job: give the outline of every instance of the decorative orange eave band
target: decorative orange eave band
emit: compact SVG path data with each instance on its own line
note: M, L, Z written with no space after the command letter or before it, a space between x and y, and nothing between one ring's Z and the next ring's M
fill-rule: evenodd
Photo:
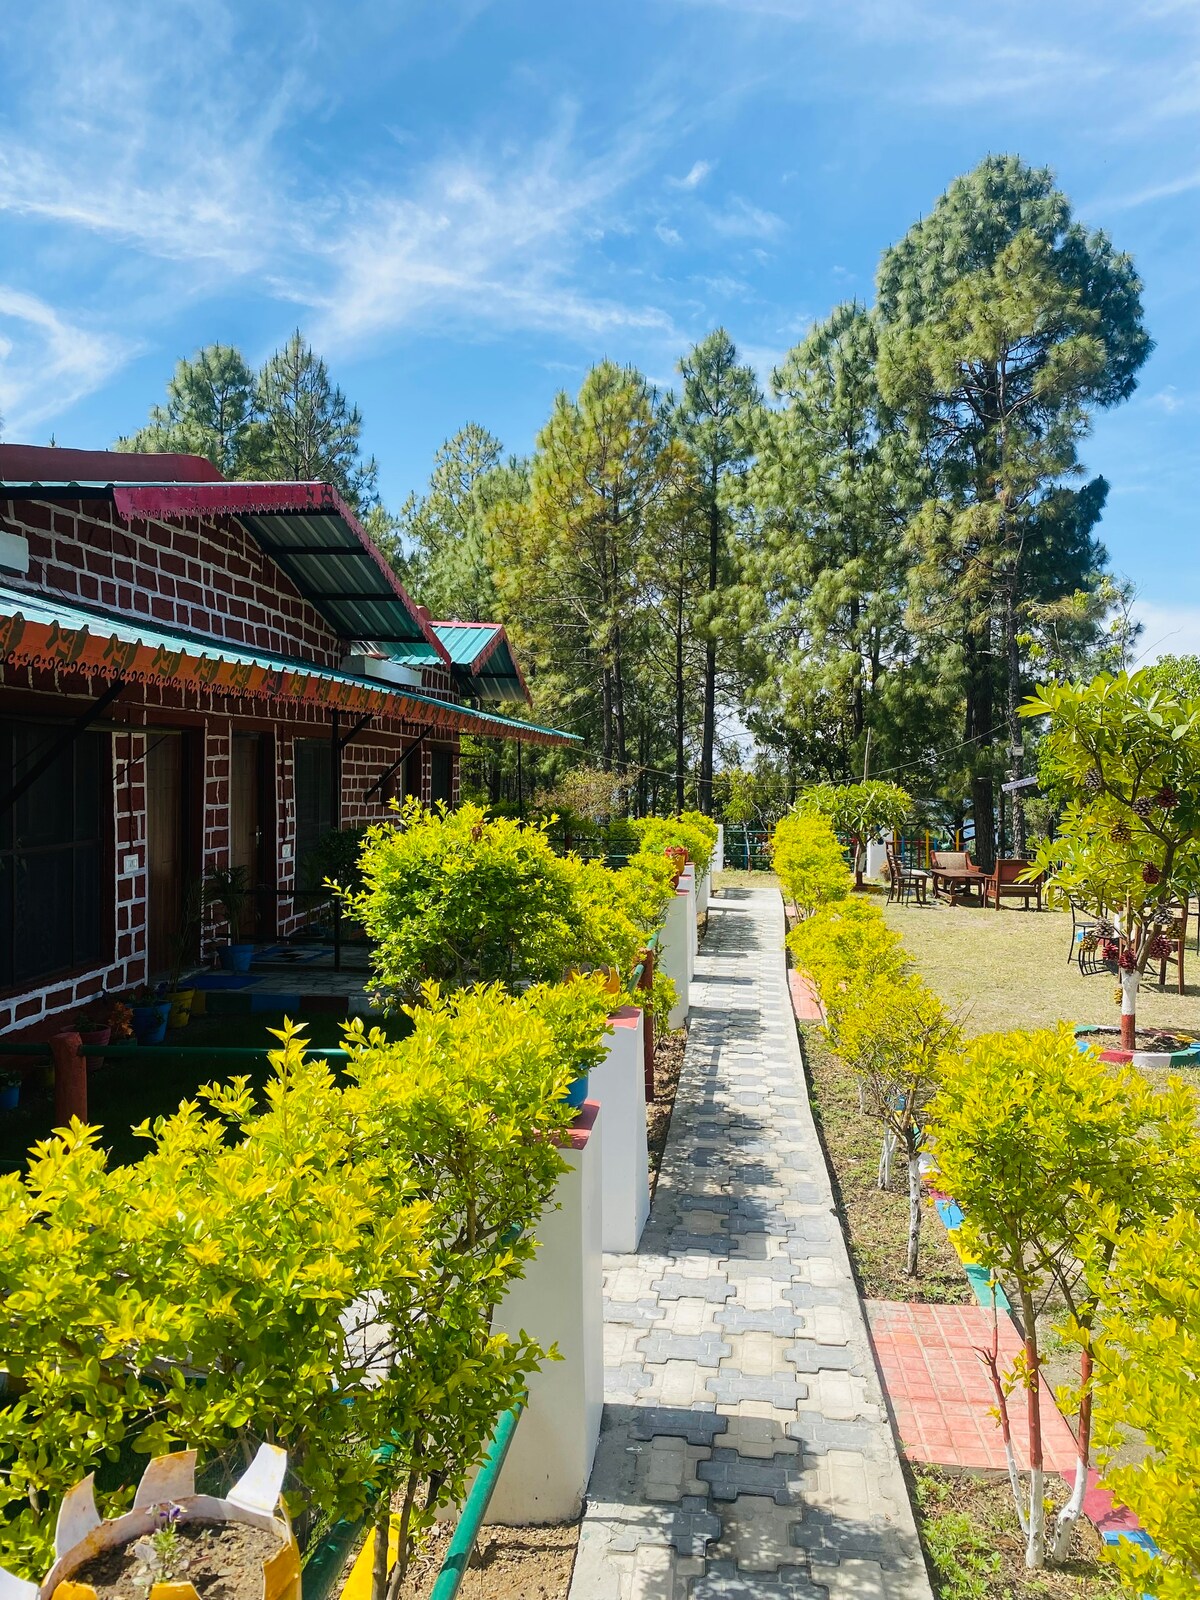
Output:
M0 617L0 661L52 670L69 670L110 680L162 685L184 684L222 694L245 696L278 703L312 704L491 737L512 737L546 745L573 742L570 736L478 712L428 697L304 668L225 658L214 640L214 655L198 645L130 640L117 633L94 632L85 623L77 627L28 619L18 611Z

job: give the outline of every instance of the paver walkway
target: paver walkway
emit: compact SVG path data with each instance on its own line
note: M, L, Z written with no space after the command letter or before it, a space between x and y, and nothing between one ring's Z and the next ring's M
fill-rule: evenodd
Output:
M782 955L783 908L776 889L728 890L710 904L709 933L697 963L686 1057L652 1214L637 1255L606 1258L606 1407L570 1597L582 1600L930 1600L930 1591L806 1092Z

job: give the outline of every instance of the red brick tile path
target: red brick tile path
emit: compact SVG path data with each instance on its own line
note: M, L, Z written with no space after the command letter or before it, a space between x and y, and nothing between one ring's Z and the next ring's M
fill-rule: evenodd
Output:
M992 1312L979 1307L866 1301L869 1332L885 1390L906 1458L931 1464L984 1469L1006 1466L1000 1428L990 1411L995 1402L988 1374L975 1352L992 1344ZM1047 1469L1073 1478L1076 1459L1075 1440L1049 1392L1042 1390L1044 1457ZM1020 1391L1011 1398L1012 1425L1018 1468L1027 1469L1029 1462L1024 1396ZM1009 1315L999 1313L1000 1364L1002 1373L1019 1351L1022 1343Z
M799 1022L823 1021L821 1006L812 982L805 973L789 968L787 973L793 1013Z

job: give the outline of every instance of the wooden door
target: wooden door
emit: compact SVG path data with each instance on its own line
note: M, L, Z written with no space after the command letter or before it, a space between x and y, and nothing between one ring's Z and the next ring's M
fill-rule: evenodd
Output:
M250 889L257 889L263 882L261 867L261 742L258 734L234 735L232 743L230 838L230 865L244 867ZM247 941L257 938L261 922L260 896L251 894L241 920L240 936Z
M185 881L182 741L179 736L151 731L147 734L147 753L145 759L147 834L148 907L148 964L151 977L163 977L172 969L183 910L183 890Z

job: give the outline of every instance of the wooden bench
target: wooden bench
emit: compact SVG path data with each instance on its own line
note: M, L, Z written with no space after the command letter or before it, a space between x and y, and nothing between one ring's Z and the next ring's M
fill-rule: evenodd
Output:
M1042 910L1042 898L1044 878L1041 873L1031 881L1020 881L1020 876L1028 870L1029 862L1020 858L1003 858L997 860L993 872L983 877L984 896L985 904L990 901L994 904L994 909L999 911L1001 898L1022 898L1027 910L1030 897L1036 897L1038 911Z

